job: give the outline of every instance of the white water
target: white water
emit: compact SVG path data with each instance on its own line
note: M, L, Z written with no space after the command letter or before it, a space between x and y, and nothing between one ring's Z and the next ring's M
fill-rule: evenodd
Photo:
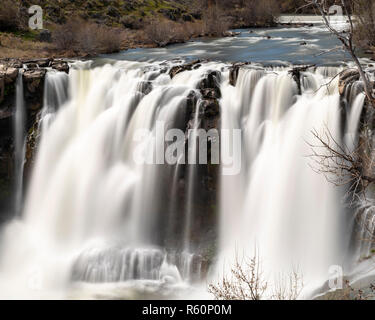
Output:
M26 113L24 101L23 78L23 71L21 70L18 76L16 86L16 109L14 119L14 137L15 159L15 179L16 183L15 188L14 207L16 215L20 215L22 210L23 196L23 181L25 158L25 143Z
M349 104L351 108L347 122L347 125L345 139L345 144L349 150L354 150L358 143L358 129L360 124L360 120L363 109L365 98L365 94L361 93L354 95L356 96L351 96L349 100ZM351 91L356 91L355 89Z
M189 153L190 159L188 167L188 177L189 185L187 193L186 204L186 216L184 234L184 247L185 251L189 252L190 248L190 243L192 223L193 209L195 201L194 195L197 181L198 177L198 173L196 169L197 157L198 153L197 146L199 137L198 132L200 125L200 121L199 117L200 111L200 105L201 101L198 101L195 113L193 126L193 130L190 137L192 143L189 144Z
M308 143L319 144L314 138L311 131L315 129L322 134L327 127L338 141L342 141L340 123L339 95L336 80L327 89L324 85L320 90L315 91L330 80L323 76L328 70L318 70L314 74L305 72L303 95L297 97L297 87L285 71L262 73L256 70L241 70L236 89L225 83L222 88L223 96L222 124L226 128L243 128L243 143L246 155L244 161L241 175L222 178L221 215L221 255L218 270L228 274L236 255L250 259L257 251L266 277L270 285L269 292L279 276L291 274L296 268L305 281L303 295L307 297L328 279L330 266L337 265L346 266L345 256L350 237L345 234L346 220L341 202L343 195L340 190L326 181L325 177L314 172L310 166L314 164L308 155L313 154ZM353 104L349 119L349 133L353 134L358 128L358 123L363 104L363 96L358 96ZM253 92L250 100L244 92Z
M146 159L155 158L158 151L164 146L156 126L160 121L166 124L166 129L184 127L180 119L185 117L186 98L208 70L221 70L225 65L208 62L197 70L180 73L171 80L168 74L160 73L158 66L132 62L125 62L90 70L71 70L69 77L60 73L48 73L42 119L42 136L23 217L9 224L3 234L0 262L1 297L64 298L94 297L101 291L105 297L137 297L138 291L152 295L174 297L180 289L186 298L193 282L199 280L202 267L189 242L193 226L193 207L197 172L193 166L188 167L184 198L180 201L176 190L180 183L180 162L174 166L141 164L134 161L133 156L140 149L133 136L140 130L149 130L141 139L142 150ZM311 151L306 142L312 140L311 129L321 130L327 125L335 137L341 142L339 99L336 82L315 92L336 70L326 69L304 74L302 97L297 95L297 86L285 70L241 70L236 88L228 85L228 71L223 72L221 110L221 128L226 129L242 129L242 170L240 175L222 177L221 181L219 270L229 270L237 249L249 256L258 248L267 278L273 279L296 265L304 276L306 296L327 280L329 267L333 264L344 264L345 249L349 240L345 235L346 223L341 204L342 193L309 167ZM349 133L355 133L363 104L356 97L348 122ZM150 80L153 90L145 96L141 91ZM194 124L195 132L199 127L199 109ZM196 148L191 149L189 156L196 158ZM182 230L180 234L171 231Z
M42 131L46 130L50 125L54 119L57 111L68 99L68 82L69 76L64 72L59 72L51 71L47 73L44 88L44 95L43 108L41 117L43 126Z
M170 186L166 178L173 175L174 168L170 166L142 164L134 161L133 155L141 150L146 159L155 158L158 148L164 147L156 129L158 121L166 125L165 130L180 126L180 117L184 118L186 97L211 66L206 66L197 71L177 75L172 81L168 75L153 70L142 72L148 64L122 63L114 67L109 65L91 70L71 70L69 77L69 98L63 106L58 107L67 97L63 74L50 74L47 78L45 103L42 122L42 136L31 183L22 220L13 222L5 229L2 242L3 248L0 264L1 282L7 290L1 290L1 294L10 297L66 297L68 288L76 282L106 282L136 280L153 281L160 287L199 280L200 262L193 254L168 245L165 235L159 227L168 230L170 226L165 226L166 201ZM153 89L146 97L139 90L150 77L155 78L152 82ZM141 144L133 139L142 130L150 130L141 139ZM30 284L30 274L37 274L36 285Z

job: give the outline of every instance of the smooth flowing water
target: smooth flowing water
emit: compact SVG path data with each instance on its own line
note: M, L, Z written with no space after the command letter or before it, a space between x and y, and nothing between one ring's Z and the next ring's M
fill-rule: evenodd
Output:
M23 180L25 157L26 119L26 115L24 101L23 76L23 73L24 72L20 71L17 81L16 88L16 109L14 117L14 134L15 156L15 176L14 209L16 215L20 215L22 210L23 196L24 186Z
M188 43L171 45L165 48L143 49L142 48L129 50L115 54L102 56L108 58L118 60L151 61L157 61L170 60L178 58L186 60L195 59L207 59L226 62L235 62L239 61L260 63L264 65L316 64L322 65L339 66L346 62L350 61L350 57L342 50L341 43L333 36L328 33L322 24L316 24L310 27L286 27L232 30L238 33L236 37L231 37L212 39L197 39Z
M241 70L237 89L227 85L224 91L225 106L230 109L223 117L227 126L235 126L242 129L245 160L241 176L224 177L222 183L222 264L233 265L236 255L251 257L258 252L268 278L275 281L278 276L291 274L296 267L304 275L305 291L317 287L327 279L330 265L345 265L345 254L350 238L345 233L345 217L340 201L341 197L339 189L328 183L323 175L319 175L310 168L311 160L308 156L312 153L309 144L314 144L313 129L323 133L326 125L337 141L341 141L339 96L336 83L332 84L330 90L325 89L316 90L328 80L318 73L305 73L308 85L303 87L303 94L299 97L296 84L286 72L262 72L261 78L257 70ZM242 98L242 90L253 93L250 101Z
M286 67L268 67L253 64L240 69L236 86L229 85L229 64L218 62L205 62L193 70L181 72L171 79L168 72L176 62L145 62L117 60L157 60L177 56L179 45L163 49L130 51L113 56L116 60L99 59L92 62L73 64L69 75L50 70L46 79L44 105L41 115L41 138L22 217L10 222L2 231L0 263L0 297L63 298L208 298L206 284L228 274L238 252L249 257L258 251L267 279L273 280L298 268L304 278L304 297L309 297L328 279L330 266L339 265L351 271L354 253L350 249L352 219L347 219L343 202L344 191L330 184L312 169L310 143L314 143L312 131L328 128L336 139L353 147L358 138L357 134L365 98L356 85L347 93L348 101L343 112L336 78L330 81L342 69L334 67L319 67L302 73L302 93ZM240 172L220 175L220 185L216 186L219 197L216 210L219 233L216 241L219 245L210 258L210 271L194 238L205 239L206 234L197 234L194 212L197 208L197 197L202 193L199 172L195 165L186 165L179 156L173 164L164 164L164 150L174 144L164 138L169 129L179 129L186 133L188 121L192 129L193 142L189 149L185 142L188 158L197 159L196 133L201 126L200 93L196 86L213 70L220 74L220 129L241 130L241 145L227 141L236 158L241 160ZM218 51L213 55L216 60L235 60L248 59L249 47L254 53L255 61L277 62L281 51L288 48L280 57L285 62L322 63L345 60L344 55L308 59L312 48L318 52L333 39L319 29L285 29L257 30L256 36L244 30L239 37L192 43L183 46L183 56L204 57L213 46ZM197 99L194 111L189 115L187 106L192 93ZM21 81L17 88L17 110L22 110ZM298 42L310 34L312 38L308 47L300 46ZM16 129L21 130L22 116L18 113ZM194 46L205 49L203 53L191 51ZM221 169L223 174L227 164L222 160ZM359 251L369 252L370 248L360 247ZM271 40L263 38L266 33L272 35ZM207 247L214 248L216 243L208 243ZM292 44L300 50L290 49Z

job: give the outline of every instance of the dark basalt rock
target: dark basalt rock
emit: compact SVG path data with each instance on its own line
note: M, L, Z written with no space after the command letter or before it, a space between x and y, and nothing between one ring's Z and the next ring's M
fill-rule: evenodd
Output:
M340 95L343 95L347 86L359 80L360 79L360 75L357 69L347 69L340 74L339 81L339 91Z
M152 91L153 87L153 86L151 81L141 81L138 85L138 91L145 95L147 95Z
M217 99L207 99L202 101L201 107L204 112L205 117L211 118L220 115L220 107L219 103Z
M23 73L24 95L26 118L27 143L26 144L26 160L24 173L26 183L30 174L35 152L38 133L38 125L40 112L43 105L44 87L45 78L47 71L45 68L52 67L57 70L69 73L69 67L68 63L62 60L44 59L25 60L13 59L4 59L0 61L0 210L6 211L14 181L14 171L13 167L14 161L13 122L15 107L16 84L20 69L22 69L25 64L26 68ZM0 223L6 217L0 215Z
M12 99L15 87L15 83L18 75L18 69L13 67L11 67L5 64L0 64L0 111L3 111L9 108L13 103Z
M39 68L38 64L37 64L33 62L34 63L26 63L25 65L27 69L35 69Z
M293 69L288 72L290 74L297 84L298 90L298 94L301 95L302 93L301 72L306 72L308 69L313 68L316 66L314 65L310 65L308 66L294 67Z
M204 99L220 99L221 97L221 93L220 89L216 87L217 88L210 88L202 89L201 92Z
M56 60L52 62L51 67L56 70L62 72L69 73L69 65L66 61Z
M47 72L45 69L33 69L29 70L26 70L23 75L24 81L24 85L25 83L28 92L31 93L36 93L37 90L42 88L40 86L44 83L44 79Z
M196 92L192 90L188 95L186 99L187 99L186 104L188 120L187 118L186 122L188 122L191 116L191 114L196 112L196 108L197 104L199 98Z
M199 83L198 88L203 91L207 89L213 89L218 91L218 93L220 96L221 97L220 87L221 77L221 73L218 71L213 71L209 73L206 78L205 78Z
M230 85L235 86L236 86L237 81L239 73L240 68L246 65L249 65L250 63L251 62L247 62L245 63L236 63L231 66L229 70L229 81Z
M178 74L182 72L187 71L195 70L201 67L201 60L195 60L193 61L185 64L172 67L170 71L169 70L169 74L172 79Z
M186 139L191 138L191 130L195 128L197 118L199 122L199 129L203 129L207 134L207 164L196 164L196 170L199 180L194 186L194 201L192 205L192 221L191 246L197 249L202 254L194 257L194 267L199 265L203 275L207 272L210 261L204 257L203 253L209 251L202 243L212 243L216 241L217 237L217 231L215 227L217 216L217 188L219 176L219 165L213 162L213 145L220 142L220 134L209 130L214 129L219 129L220 121L220 108L219 99L221 96L220 85L222 76L220 71L208 71L197 85L196 90L191 90L186 97L186 104L185 135ZM189 175L189 171L190 165L187 164L180 168L180 180L177 196L181 204L186 203L187 188L189 184L186 181ZM173 69L181 72L185 70L189 70L200 64L195 62L190 64L186 67ZM175 233L177 239L181 239L180 233L184 232L177 227ZM177 209L183 213L186 209L183 205ZM188 149L190 141L186 143L186 154L188 154ZM175 240L178 244L180 240Z
M8 58L6 59L0 59L0 64L6 65L9 69L10 67L19 69L23 67L23 62L19 59Z
M0 64L0 76L4 81L5 84L9 84L14 83L18 75L18 69L14 67L8 65L2 64Z
M37 59L25 61L23 62L26 64L27 68L46 68L51 66L52 60L53 59Z

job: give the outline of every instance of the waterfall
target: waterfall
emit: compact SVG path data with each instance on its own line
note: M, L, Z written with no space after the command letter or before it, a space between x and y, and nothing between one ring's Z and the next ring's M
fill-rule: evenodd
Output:
M191 232L193 213L193 209L195 201L194 195L198 171L197 173L196 167L197 169L198 139L198 131L200 127L200 117L199 119L200 111L200 101L198 101L197 106L195 113L193 125L193 129L190 136L189 152L189 156L188 177L188 188L186 202L186 214L184 236L184 248L187 253L190 249L190 242Z
M291 274L296 267L304 278L305 287L303 294L307 297L327 280L330 267L336 265L346 267L345 258L350 237L345 234L346 221L341 190L327 182L324 176L318 174L310 167L314 165L308 156L312 153L308 143L314 144L312 129L322 133L327 127L338 142L342 141L340 103L336 80L326 88L325 84L331 80L327 77L332 71L318 69L315 73L307 72L303 73L303 95L298 97L296 85L286 71L281 70L266 72L261 77L253 76L259 72L252 69L240 72L236 88L231 87L228 83L223 83L222 122L225 128L241 128L243 132L243 145L245 156L241 173L237 176L222 177L221 188L221 241L220 258L218 266L219 274L229 274L236 256L251 258L258 253L267 280L271 283L280 275ZM356 132L363 103L362 95L356 98L351 110L348 129L350 133ZM253 92L251 99L243 99L244 92Z
M68 75L64 72L51 71L46 74L44 89L44 95L43 108L41 116L41 123L42 127L41 130L44 131L49 127L51 123L54 119L57 111L68 99Z
M23 80L23 71L21 70L18 76L16 86L16 109L14 117L14 138L15 160L15 188L14 207L15 213L18 217L20 215L22 210L23 196L23 181L25 158L26 115L24 99Z
M200 279L201 261L193 252L187 252L181 241L171 242L168 223L175 225L177 221L168 221L168 194L170 190L169 178L176 173L175 166L159 163L161 153L170 143L163 140L168 129L177 128L185 131L186 105L187 97L209 69L209 65L196 71L177 75L172 79L159 68L151 68L148 64L120 63L115 66L108 65L89 70L72 68L68 80L61 73L48 73L43 112L43 128L35 164L24 210L24 219L10 223L3 234L3 245L5 249L0 260L0 271L15 282L12 287L23 289L26 295L35 294L27 285L27 275L36 268L42 276L41 285L45 291L56 290L70 283L106 283L135 280L156 282L161 285L192 282ZM172 213L180 221L184 221L186 209L181 203L175 206L183 211ZM15 235L21 232L23 237L14 240ZM23 252L30 252L31 256L26 258ZM23 265L13 263L25 259ZM186 229L183 222L179 228Z
M357 145L358 141L358 132L359 126L364 104L365 98L365 94L361 93L354 96L349 102L350 108L351 108L347 122L347 125L345 139L346 146L352 151Z
M171 292L199 287L211 278L206 278L208 265L202 249L207 229L196 230L200 220L195 221L199 208L198 197L203 193L199 165L191 164L191 159L197 159L197 133L202 126L205 107L198 86L213 70L221 73L221 129L229 130L240 129L242 133L241 149L235 151L242 164L240 174L221 175L218 207L219 243L215 259L215 243L210 243L211 277L216 278L222 271L229 272L238 249L249 257L257 250L263 265L266 277L272 279L296 266L301 270L306 286L304 293L307 297L327 280L330 265L345 265L349 236L345 233L348 223L343 213L342 190L333 186L311 168L310 148L307 142L313 142L312 129L320 131L327 126L338 141L355 138L363 106L362 95L353 96L348 112L346 128L342 128L342 116L337 79L325 86L338 69L324 68L302 73L300 90L286 68L240 68L235 88L229 84L229 66L220 63L208 62L170 77L168 73L175 62L158 64L123 61L88 69L79 63L72 67L69 75L51 70L46 77L44 104L41 117L41 136L22 217L8 224L2 234L0 262L0 295L20 297L82 297L81 292L94 288L94 295L110 286L114 292L130 287L125 296L137 297L138 291L175 297ZM165 139L170 128L183 131L185 159L180 155L173 164L164 163L165 150L175 145L176 141ZM20 79L17 90L17 131L23 129L22 84ZM16 140L21 153L24 144L19 131ZM192 111L187 107L192 94L196 99Z

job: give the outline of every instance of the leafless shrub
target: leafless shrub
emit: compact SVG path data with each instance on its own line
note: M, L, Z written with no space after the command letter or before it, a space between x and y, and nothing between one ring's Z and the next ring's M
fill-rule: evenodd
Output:
M297 300L301 293L303 288L303 279L299 271L296 267L290 275L281 274L278 279L274 285L272 298L275 300Z
M232 269L230 278L223 277L222 282L215 285L209 285L209 292L214 295L217 300L260 300L263 296L267 288L268 284L263 278L258 254L255 254L254 257L249 260L245 259L239 259L237 254L235 264Z
M208 291L218 300L260 300L266 298L265 294L268 287L268 283L265 279L262 271L258 253L256 253L250 260L245 257L240 260L237 254L235 263L231 271L231 277L224 277L218 284L209 284ZM278 279L280 280L274 284L272 296L269 298L279 300L296 300L302 291L303 285L302 277L296 270L291 276L287 277L283 276Z
M81 27L80 23L76 20L70 20L68 23L61 25L56 26L52 33L52 37L54 45L55 45L56 49L61 50L71 50L75 49L78 41L77 37L77 33L78 33Z
M73 19L65 24L57 26L53 32L53 39L56 49L61 50L72 50L82 52L89 54L104 53L111 53L120 50L121 46L121 32L112 28L76 19Z
M212 36L223 36L225 33L229 28L229 24L225 17L225 15L221 9L218 5L214 5L209 7L205 10L203 15L204 27L204 31L205 35Z
M146 35L149 40L150 41L160 47L173 43L177 43L186 41L189 37L186 28L181 24L174 22L166 20L154 20L156 19L150 21L145 30Z
M357 68L364 86L364 90L368 101L375 109L375 97L372 84L368 75L364 69L356 53L355 43L356 21L352 18L356 8L355 4L360 2L363 0L349 0L351 1L343 0L339 1L344 14L348 21L348 26L347 30L340 30L331 23L328 17L330 13L327 9L328 9L331 1L325 0L304 0L306 1L304 6L300 8L312 7L316 9L322 17L326 27L342 44L345 49L351 57ZM371 28L371 26L365 25L365 28ZM361 15L357 19L362 20Z
M19 29L20 25L21 16L20 11L20 4L18 1L10 0L2 0L2 2L0 6L0 31L16 30Z
M94 23L86 23L77 35L77 42L80 50L89 53L102 53L100 52L110 53L119 51L121 48L121 32L109 27L103 25L99 25Z
M205 32L205 30L204 23L201 21L194 21L196 22L191 22L185 23L185 29L190 38L192 37L196 37L203 36Z
M371 137L371 130L365 128L360 138L359 144L353 150L335 138L327 127L320 133L316 130L312 130L312 134L317 143L308 143L312 150L311 159L316 163L312 167L317 173L324 174L327 180L337 186L341 186L348 185L350 193L354 195L361 193L366 197L366 189L371 185L375 183L375 156L373 147L373 141Z
M373 1L363 0L353 0L353 5L352 9L356 17L356 21L354 31L354 36L356 43L363 47L375 47L375 4Z

